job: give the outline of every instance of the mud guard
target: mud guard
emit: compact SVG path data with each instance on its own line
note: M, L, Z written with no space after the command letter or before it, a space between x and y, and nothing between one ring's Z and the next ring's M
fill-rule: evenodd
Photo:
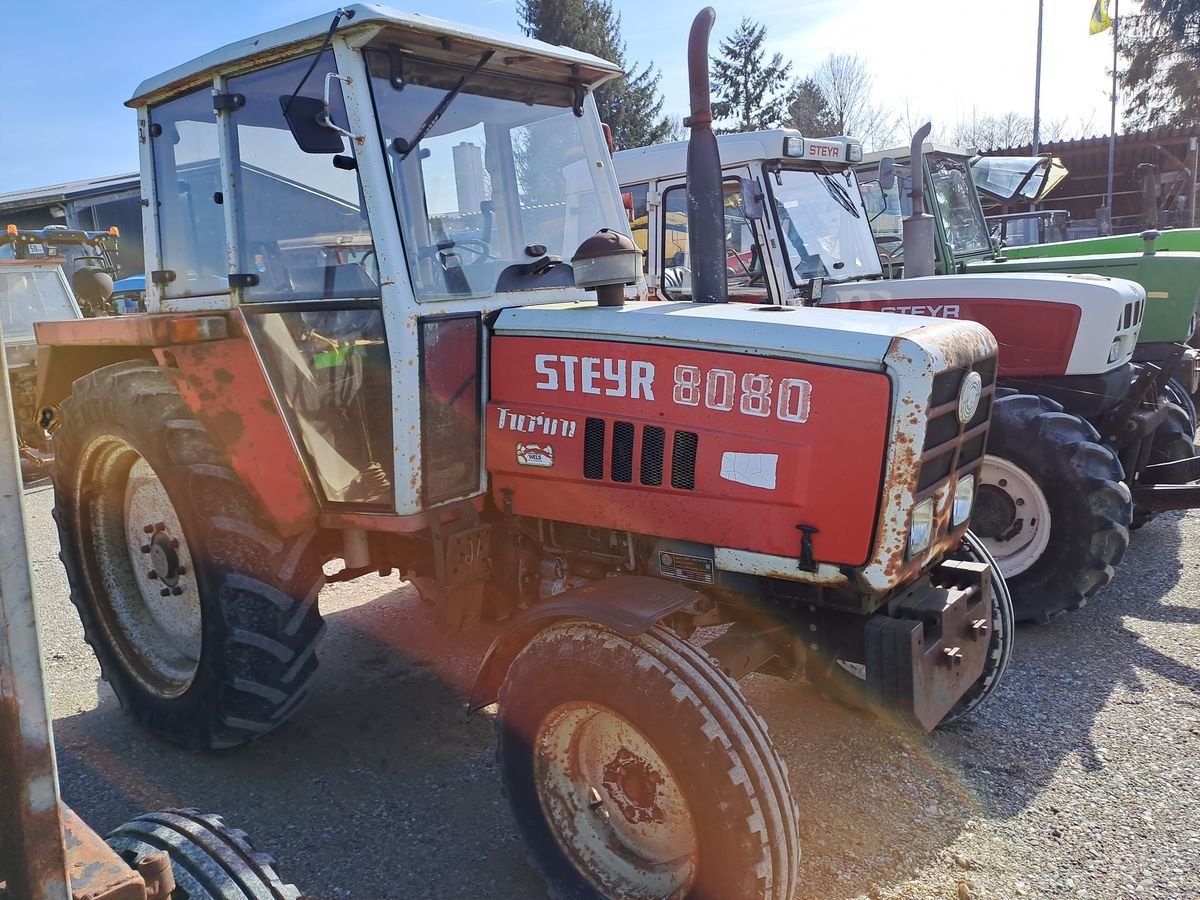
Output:
M683 610L699 613L707 600L703 594L685 586L647 576L616 576L565 592L552 600L535 606L521 614L493 641L482 662L469 698L468 712L474 712L495 702L501 685L510 665L523 648L537 633L557 621L575 619L596 623L627 637L634 637L644 633L668 615Z

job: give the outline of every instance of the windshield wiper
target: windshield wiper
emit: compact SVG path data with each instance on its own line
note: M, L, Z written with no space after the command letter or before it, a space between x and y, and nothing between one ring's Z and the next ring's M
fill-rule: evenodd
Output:
M473 68L464 75L423 122L412 140L408 140L398 137L393 140L393 147L404 161L437 122L468 81L472 77L487 63L494 54L495 50L489 50L480 59Z
M839 204L856 218L861 218L848 193L843 187L836 182L832 176L827 174L822 176L822 181L830 194Z

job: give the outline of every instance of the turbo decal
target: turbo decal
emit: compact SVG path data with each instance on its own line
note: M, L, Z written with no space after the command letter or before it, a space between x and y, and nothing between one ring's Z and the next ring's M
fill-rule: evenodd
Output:
M516 413L504 407L498 407L498 429L532 434L539 433L546 436L574 437L578 426L574 420L555 417L548 414Z

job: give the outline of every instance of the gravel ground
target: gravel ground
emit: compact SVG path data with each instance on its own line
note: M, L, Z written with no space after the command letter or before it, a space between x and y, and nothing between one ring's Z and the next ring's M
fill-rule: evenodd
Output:
M1200 898L1200 518L1199 514L1164 516L1139 531L1118 577L1095 605L1042 628L1021 627L1008 677L990 702L967 721L923 740L890 732L881 723L834 705L806 687L753 676L746 687L787 760L804 821L803 898ZM193 755L147 736L129 721L102 680L68 600L50 514L50 492L34 490L26 497L34 572L64 799L102 832L145 810L187 804L223 814L277 858L280 872L314 898L537 898L546 893L528 864L500 794L489 718L465 716L462 698L491 636L486 630L450 638L436 634L429 611L394 577L336 586L321 597L329 628L313 696L290 723L257 744L231 752Z

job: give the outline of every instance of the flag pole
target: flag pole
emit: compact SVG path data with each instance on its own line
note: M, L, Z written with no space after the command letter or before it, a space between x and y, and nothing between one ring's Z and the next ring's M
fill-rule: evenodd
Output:
M1110 228L1113 215L1113 193L1115 152L1117 92L1118 39L1119 21L1119 0L1115 0L1112 19L1113 25L1113 62L1110 129L1108 153L1107 187L1105 205L1109 212Z
M1035 91L1033 114L1032 154L1035 158L1039 154L1040 120L1040 91L1042 60L1043 28L1043 22L1044 0L1038 0L1038 18L1036 58Z

